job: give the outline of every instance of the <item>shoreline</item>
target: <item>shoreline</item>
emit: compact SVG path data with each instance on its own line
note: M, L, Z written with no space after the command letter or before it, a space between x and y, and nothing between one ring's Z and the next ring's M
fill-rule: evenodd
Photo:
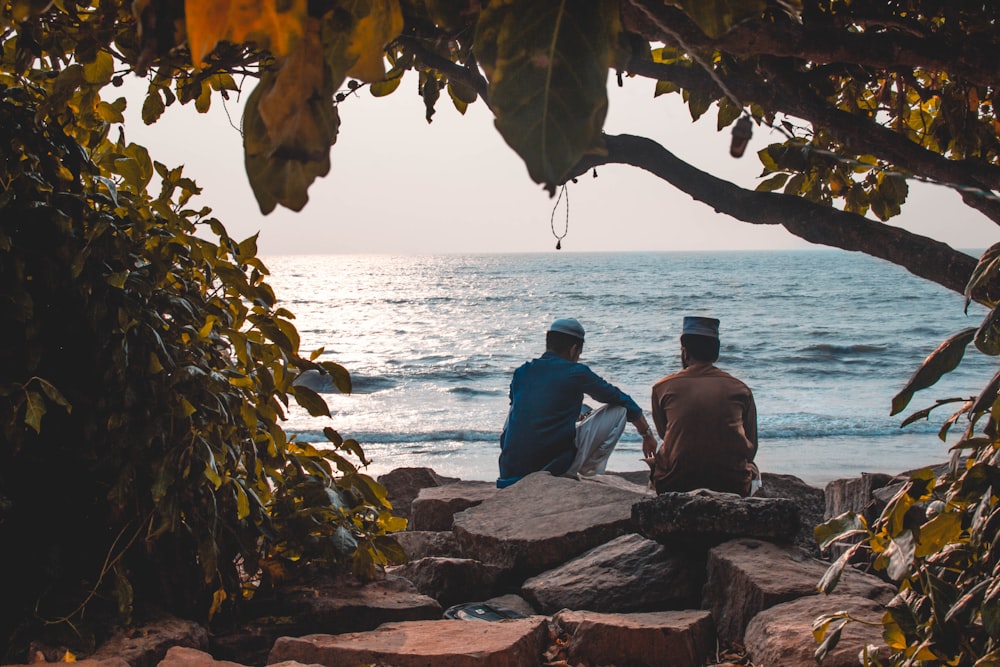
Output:
M762 473L794 476L813 488L824 489L830 482L869 474L898 475L905 471L941 465L949 460L948 445L935 438L913 438L911 433L898 435L873 437L860 439L855 436L833 436L829 437L762 441L756 461ZM408 443L407 447L391 445L362 446L373 465L358 470L374 478L398 468L430 468L440 475L468 481L496 482L499 447L493 443L435 442L432 447L418 443ZM607 467L610 472L636 474L644 469L639 450L627 442L613 453Z

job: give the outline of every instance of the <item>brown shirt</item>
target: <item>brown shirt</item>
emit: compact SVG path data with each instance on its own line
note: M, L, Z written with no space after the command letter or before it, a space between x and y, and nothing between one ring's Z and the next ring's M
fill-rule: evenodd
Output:
M652 414L657 431L663 441L656 454L652 477L658 492L694 490L698 487L749 495L750 475L747 465L756 455L758 442L756 409L752 393L744 383L710 364L696 363L657 382L652 388Z

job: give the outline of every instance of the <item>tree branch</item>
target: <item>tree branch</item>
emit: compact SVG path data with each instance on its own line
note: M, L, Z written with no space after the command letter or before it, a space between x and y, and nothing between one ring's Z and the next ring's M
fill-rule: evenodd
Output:
M486 105L492 109L489 102L488 89L488 84L485 78L475 69L463 66L428 50L418 39L407 36L399 36L396 42L408 49L429 67L438 71L447 76L451 80L462 82L473 88Z
M647 39L692 49L717 50L738 56L774 55L815 63L851 63L883 69L918 67L935 71L944 71L984 86L997 86L1000 82L1000 73L995 58L997 47L994 40L982 35L965 35L951 40L925 30L920 38L912 33L921 27L914 22L908 30L854 32L814 20L802 23L755 21L737 25L717 39L711 39L683 12L658 0L622 0L623 21L627 29Z
M981 161L948 159L940 154L921 147L895 132L871 120L837 109L821 98L789 72L775 72L764 81L744 76L722 77L727 87L744 102L755 101L772 110L779 109L783 112L810 122L829 131L840 140L858 152L871 153L914 174L961 190L966 202L1000 225L1000 204L994 198L970 193L967 188L990 190L1000 189L1000 168ZM668 80L690 89L714 86L713 79L697 67L660 63L634 57L626 67L629 73L659 80Z
M962 294L978 260L938 241L857 215L788 195L748 190L700 170L678 158L661 145L647 138L630 135L606 135L607 155L588 156L578 164L571 176L582 175L595 166L607 164L624 164L644 169L719 212L748 223L782 225L791 233L810 242L863 253L892 262L923 278Z

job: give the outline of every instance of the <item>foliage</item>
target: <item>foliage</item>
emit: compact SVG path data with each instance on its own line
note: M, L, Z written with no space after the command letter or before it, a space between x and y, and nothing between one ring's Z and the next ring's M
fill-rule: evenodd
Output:
M142 118L153 123L176 101L204 111L248 80L259 79L244 111L245 168L262 211L303 208L316 178L326 174L341 125L338 107L365 86L377 97L398 91L404 73L414 71L428 122L444 92L460 112L480 99L491 107L499 132L524 161L530 177L550 190L599 164L622 163L645 169L720 211L757 224L780 224L802 238L887 259L995 309L979 329L957 334L934 352L892 403L894 414L959 362L969 341L986 354L1000 353L1000 250L993 249L980 260L883 222L901 213L913 178L948 185L993 223L1000 223L1000 121L994 101L1000 4L976 2L837 0L326 0L138 0L131 4L92 0L11 0L0 5L5 109L26 133L8 133L4 179L5 308L22 327L2 374L11 455L32 462L2 478L9 489L44 471L49 495L32 499L66 522L27 534L41 540L32 572L62 571L58 547L80 536L77 508L111 528L90 555L106 565L77 574L106 600L138 599L136 583L154 579L141 544L166 573L197 563L199 571L176 576L186 601L211 612L259 571L279 575L296 557L341 560L352 539L371 546L355 551L362 570L393 553L379 532L392 524L378 489L342 457L285 440L277 425L288 397L323 415L322 399L291 383L298 371L316 362L301 358L290 315L275 305L251 239L236 244L207 212L184 208L196 187L178 171L154 165L139 146L106 140L109 125L120 122L124 100L102 100L101 91L131 71L149 80ZM994 660L992 484L999 376L948 419L941 436L965 418L969 424L955 450L971 457L944 478L917 476L875 527L843 522L902 584L900 603L887 618L898 660ZM656 95L680 94L695 120L714 109L719 130L746 118L784 133L785 141L760 150L763 181L750 192L690 166L650 139L602 134L609 71L656 80ZM23 501L2 487L0 530L9 530ZM145 189L155 171L165 183L160 197L146 200ZM330 431L332 443L364 458L356 444ZM276 530L310 535L296 544L276 538ZM210 244L192 233L207 225L220 241ZM31 591L20 604L52 600L45 592ZM920 517L917 508L929 501L937 514ZM80 469L97 485L78 488ZM951 398L910 417L918 420Z
M963 420L966 426L952 448L953 456L948 470L940 474L926 468L910 475L871 527L856 513L844 514L816 528L816 538L823 549L839 542L849 545L828 571L820 587L832 592L848 564L864 553L873 567L900 585L882 620L883 638L892 653L887 664L900 665L918 664L993 665L1000 663L1000 496L1000 430L996 429L1000 411L1000 373L992 379L976 398L943 400L910 416L906 423L926 417L935 408L958 401L962 406L946 420L939 437L945 441L951 428ZM993 309L978 328L959 332L931 353L893 402L894 413L903 410L915 391L932 386L941 376L957 367L968 344L974 342L978 350L996 357L1000 351L994 343L998 302L989 302ZM839 613L817 619L818 659L836 645L843 624L852 620ZM998 246L994 246L983 255L967 289L970 294L979 282L996 279ZM884 663L872 653L863 664L880 665Z
M392 515L384 490L351 461L367 462L359 444L327 428L328 448L290 440L280 426L291 398L314 415L330 415L320 395L293 382L303 369L328 371L342 391L350 391L350 375L336 363L301 356L292 314L279 306L257 253L256 238L233 240L209 209L190 206L199 189L182 171L153 161L143 147L109 135L122 118L125 100L104 101L100 91L117 80L115 57L135 42L131 17L117 2L92 5L55 2L45 20L27 20L49 3L14 2L2 6L2 65L0 75L0 318L4 323L0 354L0 541L4 546L0 639L8 659L23 655L24 643L45 628L79 651L91 648L111 626L157 606L203 622L235 610L240 602L309 567L351 569L363 577L403 554L385 534L406 525ZM176 79L177 97L199 101L205 91L225 92L236 87L231 75L205 69ZM168 75L154 75L147 100L171 99ZM146 192L156 177L159 194Z

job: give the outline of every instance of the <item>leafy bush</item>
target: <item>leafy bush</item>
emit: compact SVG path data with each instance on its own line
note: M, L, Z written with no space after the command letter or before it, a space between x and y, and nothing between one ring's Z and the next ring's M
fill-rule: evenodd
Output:
M890 651L887 665L936 664L990 666L1000 665L1000 482L1000 433L996 427L1000 416L1000 373L996 374L976 398L942 400L906 419L905 424L925 417L935 408L958 401L962 405L945 422L939 435L943 441L958 422L966 425L951 449L953 453L948 470L939 475L927 468L910 476L870 527L861 515L852 512L837 517L816 529L817 540L824 549L838 542L849 544L821 581L821 589L832 591L848 563L864 554L872 566L899 585L899 593L888 606L882 620L883 638ZM929 387L959 364L970 341L982 352L994 356L1000 354L1000 301L989 296L1000 274L1000 243L989 249L982 257L966 289L967 305L974 295L992 309L980 326L954 335L929 356L893 402L893 414L904 410L915 391ZM849 616L843 612L820 618L816 623L818 659L836 644ZM863 664L882 665L883 661L874 653L862 657Z
M8 647L8 659L23 655L24 643L44 628L59 634L59 641L86 651L112 624L154 606L204 622L310 564L371 575L377 565L402 556L386 532L402 527L377 483L358 471L353 459L366 463L360 445L328 428L329 449L290 440L280 426L291 397L315 415L330 415L320 395L293 383L300 371L319 368L331 374L341 391L350 391L350 375L335 363L302 357L292 314L278 305L252 237L236 243L206 208L187 208L198 187L181 172L152 161L143 147L106 136L125 102L103 103L96 92L114 76L107 54L44 76L22 77L12 62L12 40L6 40L0 82L0 318L3 323L0 344L0 540L4 553L0 606L0 644ZM146 193L155 171L162 184L157 197Z

